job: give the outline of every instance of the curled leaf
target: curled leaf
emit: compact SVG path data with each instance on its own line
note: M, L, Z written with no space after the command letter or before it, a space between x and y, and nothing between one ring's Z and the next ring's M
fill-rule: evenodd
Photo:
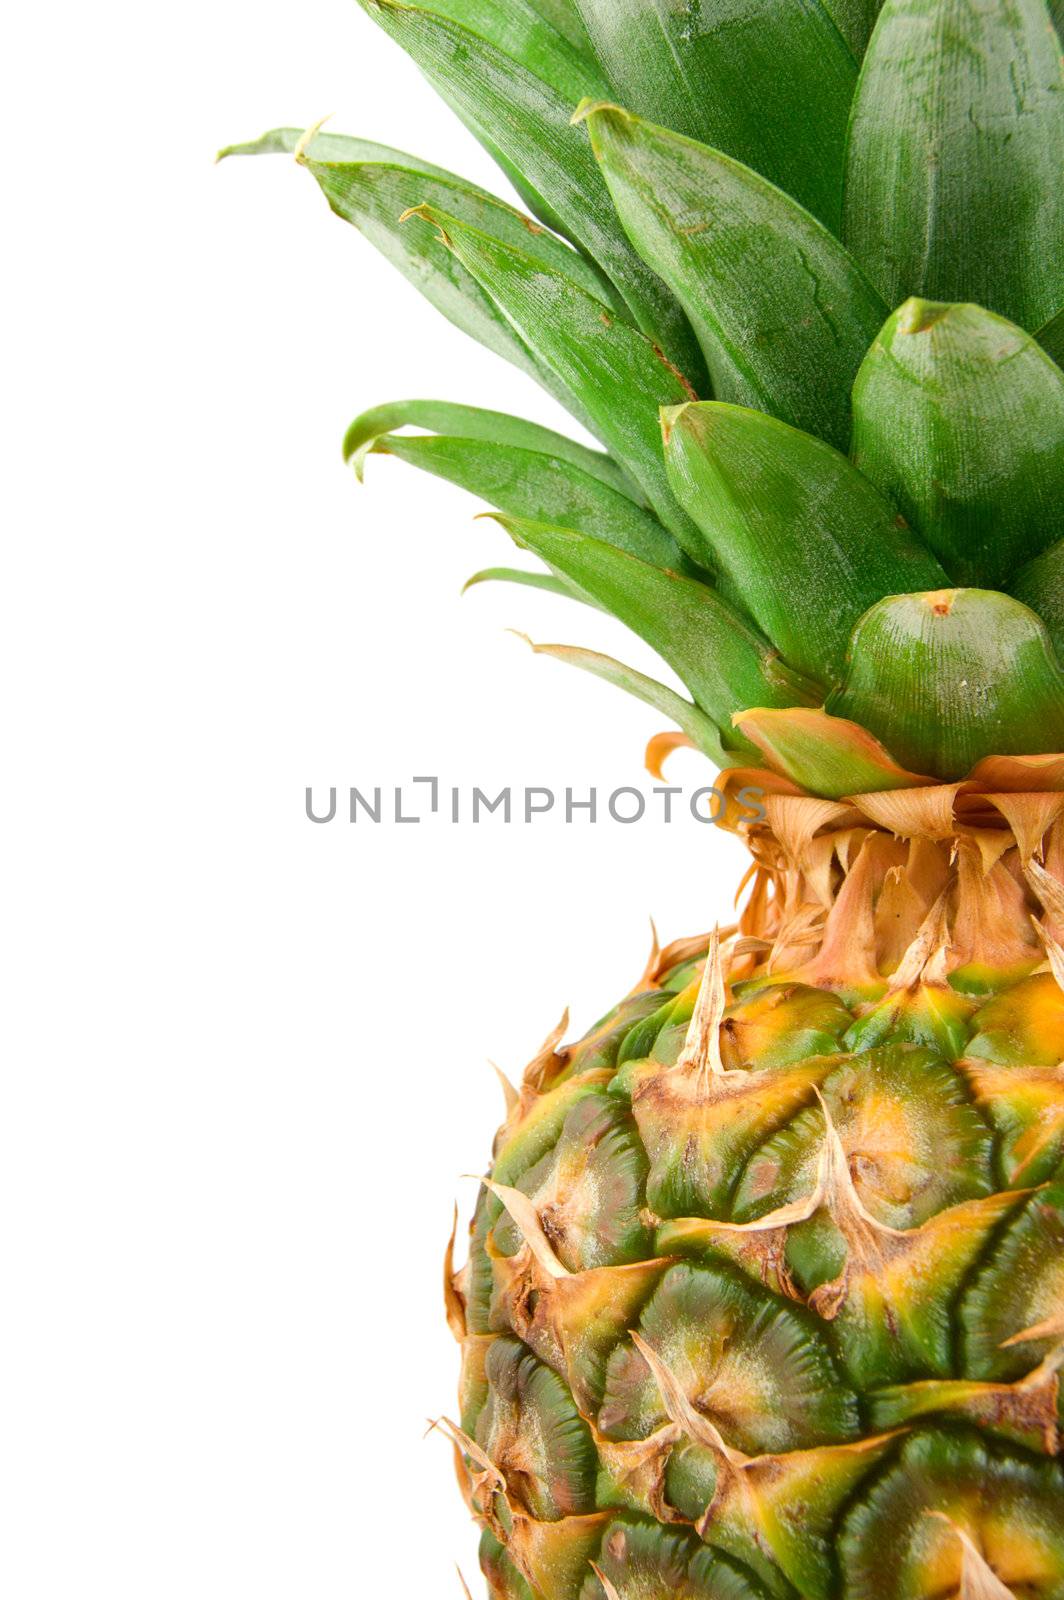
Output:
M404 400L381 405L363 412L350 424L343 442L343 458L356 466L378 438L404 427L415 427L432 432L540 452L567 461L620 493L633 493L629 479L609 456L574 441L566 435L505 413L437 400Z
M390 455L466 489L499 510L516 516L583 530L655 564L681 570L690 565L678 545L653 514L603 478L625 481L609 459L587 450L579 466L573 457L578 445L560 455L553 452L549 430L522 430L516 419L506 419L505 437L486 437L486 429L479 425L473 438L462 432L416 435L391 431L369 434L367 425L356 422L348 439L362 439L351 454L358 470L370 454ZM452 424L461 430L464 420L456 416ZM528 443L516 442L525 435Z

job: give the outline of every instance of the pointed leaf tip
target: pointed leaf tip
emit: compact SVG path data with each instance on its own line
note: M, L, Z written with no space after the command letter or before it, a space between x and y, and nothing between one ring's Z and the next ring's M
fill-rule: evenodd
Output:
M691 563L654 515L634 498L631 484L610 458L536 424L502 414L438 402L410 401L379 408L356 420L345 441L345 453L358 467L368 452L386 453L469 491L500 511L533 521L585 530L654 564L675 570L691 570ZM409 425L429 428L430 433L412 434L403 430Z
M424 220L436 229L437 236L441 243L451 247L451 241L443 225L438 219L438 213L433 214L433 209L426 201L405 209L398 217L399 224L404 225L414 219Z
M296 145L293 154L296 163L304 166L309 164L309 148L313 140L323 127L331 118L333 114L329 113L306 128Z
M574 585L548 572L538 572L502 567L484 568L470 576L463 585L460 592L463 596L476 586L492 582L498 582L533 588L587 604L594 604L589 598L579 593Z
M593 115L610 113L625 117L631 115L624 108L607 100L597 100L591 97L585 97L578 105L571 118L570 125L577 126L582 124Z
M632 495L632 484L614 461L600 450L581 445L563 433L506 413L446 401L415 399L386 403L362 412L349 426L343 442L344 459L349 459L356 449L411 426L432 434L456 436L467 442L475 441L505 449L533 451L573 466L619 494Z
M898 332L905 335L914 335L928 331L949 315L954 308L953 303L930 301L913 295L895 313L896 324Z
M679 405L661 407L659 413L663 441L664 445L668 447L674 429L680 422L690 402L685 402Z
M546 656L589 673L621 689L674 721L682 731L655 737L669 742L669 749L681 744L699 751L719 768L729 765L733 757L725 749L718 726L696 706L656 680L607 655L577 646L534 643L522 634L535 654ZM655 747L656 741L652 739L647 751Z
M449 322L535 378L585 424L589 420L549 368L539 361L491 298L432 228L402 222L430 203L449 216L464 220L498 241L515 245L543 264L562 271L622 316L626 315L622 299L605 282L600 272L556 235L532 223L526 214L455 174L403 152L364 140L319 132L307 151L305 130L282 128L269 132L251 145L231 147L224 154L292 153L303 143L306 165L335 215L360 231Z
M726 726L733 711L746 703L789 705L810 702L817 691L784 664L765 639L710 587L693 579L652 566L601 541L572 530L495 515L517 544L532 551L637 633L669 663L689 689L698 707L717 727Z

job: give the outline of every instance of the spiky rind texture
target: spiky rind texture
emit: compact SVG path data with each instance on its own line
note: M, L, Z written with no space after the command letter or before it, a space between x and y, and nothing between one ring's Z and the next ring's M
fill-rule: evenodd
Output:
M777 794L750 839L759 865L740 924L705 944L656 952L636 989L574 1047L551 1035L512 1094L474 1219L468 1264L448 1281L449 1316L463 1351L462 1410L452 1429L470 1505L484 1529L483 1565L494 1600L657 1600L666 1593L740 1600L932 1600L941 1595L1048 1600L1064 1597L1064 1465L1060 1460L1064 1347L1064 792L964 793L952 785L834 804Z

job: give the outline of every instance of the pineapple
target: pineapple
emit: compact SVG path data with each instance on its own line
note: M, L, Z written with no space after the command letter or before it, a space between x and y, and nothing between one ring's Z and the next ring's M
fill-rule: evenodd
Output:
M539 585L610 610L661 653L691 697L586 649L543 647L648 701L677 725L649 758L686 741L721 769L729 821L752 851L736 924L655 952L635 989L579 1044L552 1033L511 1095L473 1221L468 1265L446 1272L447 1317L462 1352L461 1406L450 1433L493 1600L1063 1600L1062 1380L1064 1325L1064 373L1064 113L1059 2L996 0L360 0L494 155L532 216L427 162L351 138L281 129L233 152L294 151L339 216L360 229L456 325L540 381L604 447L597 450L516 418L431 400L386 404L357 419L344 448L360 475L371 454L391 454L471 490L540 567L477 574Z

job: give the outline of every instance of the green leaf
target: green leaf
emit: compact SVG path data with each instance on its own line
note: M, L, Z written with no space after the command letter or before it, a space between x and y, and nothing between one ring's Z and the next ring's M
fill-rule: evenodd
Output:
M632 497L633 490L630 479L607 454L587 447L554 430L505 413L443 401L405 400L384 404L366 411L354 420L347 431L343 445L343 457L360 473L361 463L379 437L402 427L411 427L558 457L610 488Z
M594 52L575 0L529 0L535 10L546 20L582 55L594 61Z
M576 49L546 13L548 6L524 0L507 0L505 7L492 0L420 0L421 9L448 19L491 44L562 93L579 96L588 81L600 81L600 71L585 32L582 47ZM455 95L448 82L425 70L451 111L466 124L502 170L526 206L552 229L569 237L565 222L520 167L497 144L490 122L471 116L466 101Z
M852 113L842 237L891 307L913 294L944 301L971 301L1008 317L1033 331L1064 305L1064 89L1060 45L1049 25L1045 0L886 0L866 55Z
M962 779L980 759L988 755L1035 754L1064 750L1064 677L1044 625L1030 609L1004 594L979 589L956 589L891 597L868 611L854 631L849 669L842 689L827 702L830 713L854 720L878 737L904 766L947 779Z
M361 480L367 455L390 454L466 488L504 511L579 527L655 563L679 570L697 571L654 516L633 499L630 480L611 458L549 429L507 414L440 401L413 400L389 403L366 411L349 426L342 450ZM503 569L489 569L471 578L465 587L491 579L529 584L589 602L565 580ZM407 426L433 430L437 437L409 436L393 431Z
M418 164L412 168L409 159L398 154L392 162L393 177L367 169L375 164L369 152L352 163L342 160L327 161L304 155L303 162L316 178L333 210L344 219L359 226L368 190L375 184L384 190L387 203L417 194L416 204L433 202L450 206L452 212L471 224L521 248L546 265L564 271L630 321L622 298L596 267L566 243L524 213L475 185L446 172L431 173ZM402 228L402 211L389 218L396 230ZM385 152L377 165L386 162L390 152ZM413 182L406 174L413 170Z
M699 708L659 682L607 655L574 646L532 644L533 651L586 671L622 689L672 720L691 740L695 747L721 768L731 764L731 759L722 742L720 730Z
M466 489L499 510L517 516L567 527L588 533L657 566L684 571L689 565L686 557L657 519L632 501L566 461L544 453L454 436L412 436L392 433L381 436L370 446L374 453L391 455Z
M553 87L574 105L584 95L593 92L588 83L605 86L605 80L583 29L583 47L574 44L557 25L558 18L568 15L570 31L580 27L574 8L563 0L450 0L414 0L409 4L393 0L391 10L415 10L451 23L508 58L518 67ZM439 69L433 57L431 67L423 68L432 79ZM359 0L371 15L377 0ZM386 18L376 17L381 26L388 29ZM489 122L487 130L492 138L495 133ZM484 119L478 114L475 119L478 124Z
M484 568L473 574L463 585L463 594L475 586L490 582L503 582L518 586L525 586L552 593L564 598L576 600L589 604L594 604L573 585L552 573L500 567Z
M1018 567L1064 534L1064 375L1031 336L1015 325L976 306L940 304L913 299L890 317L866 358L855 384L852 459L861 472L887 496L939 557L954 583L1003 588Z
M830 13L839 31L847 43L858 64L862 59L882 5L883 0L824 0L825 9Z
M225 146L217 152L216 161L220 162L230 157L275 154L295 155L297 151L308 155L312 150L315 161L349 163L371 162L394 165L449 181L457 181L451 173L408 153L374 142L351 136L326 132L320 125L305 129L294 127L280 127L270 130L255 140Z
M661 282L635 252L622 230L585 138L571 123L572 109L581 97L575 82L560 83L540 75L541 60L529 53L519 60L491 40L430 9L393 0L359 0L362 7L410 54L464 122L487 137L513 170L544 199L566 233L610 277L639 325L696 384L703 378L699 352L682 311ZM508 10L492 3L489 13L502 19ZM588 93L589 76L582 68L582 94Z
M589 34L618 98L637 115L720 150L777 184L836 232L840 224L845 140L849 110L858 75L854 57L821 0L737 0L694 7L676 5L675 0L578 0Z
M1064 307L1038 330L1036 337L1038 342L1051 358L1059 366L1064 366Z
M704 544L697 530L675 502L667 485L658 420L659 408L691 398L687 384L648 338L618 319L574 281L450 216L426 206L418 214L438 228L465 267L500 306L523 339L552 370L593 421L595 432L636 480L662 522L699 566Z
M778 710L753 709L736 714L735 725L762 751L769 766L810 792L829 800L860 794L911 787L927 780L898 766L888 750L864 728L851 721L831 716L819 708L795 707Z
M796 669L826 685L840 682L851 631L859 616L884 595L940 585L946 577L936 560L919 546L885 500L840 453L827 444L760 413L714 402L690 404L665 416L668 478L678 499L701 528L733 590L740 594L750 615Z
M753 172L712 149L653 126L612 105L584 107L594 149L624 225L643 256L673 289L690 319L703 349L717 398L763 410L845 448L849 440L850 389L864 354L887 311L839 242L794 201Z
M499 582L519 587L526 587L553 594L562 598L583 604L600 611L605 609L576 586L559 574L507 567L491 567L482 569L470 576L461 587L463 595L473 588L483 584Z
M430 231L405 225L402 218L411 208L430 201L504 241L518 244L536 259L565 272L623 316L627 315L615 293L579 254L517 210L467 181L393 149L342 136L315 133L302 159L319 184L334 213L357 228L452 324L535 378L560 402L571 406L571 398L549 369L537 360L490 297ZM275 129L254 143L228 147L219 156L295 152L304 136L298 129Z
M1064 538L1056 544L1022 568L1009 587L1012 595L1037 613L1046 625L1059 658L1064 663Z
M694 580L655 568L598 540L570 530L499 516L498 520L520 546L534 552L554 570L562 573L638 634L675 670L702 711L718 726L728 726L733 711L749 705L783 706L813 701L817 692L784 664L765 639L709 587Z

